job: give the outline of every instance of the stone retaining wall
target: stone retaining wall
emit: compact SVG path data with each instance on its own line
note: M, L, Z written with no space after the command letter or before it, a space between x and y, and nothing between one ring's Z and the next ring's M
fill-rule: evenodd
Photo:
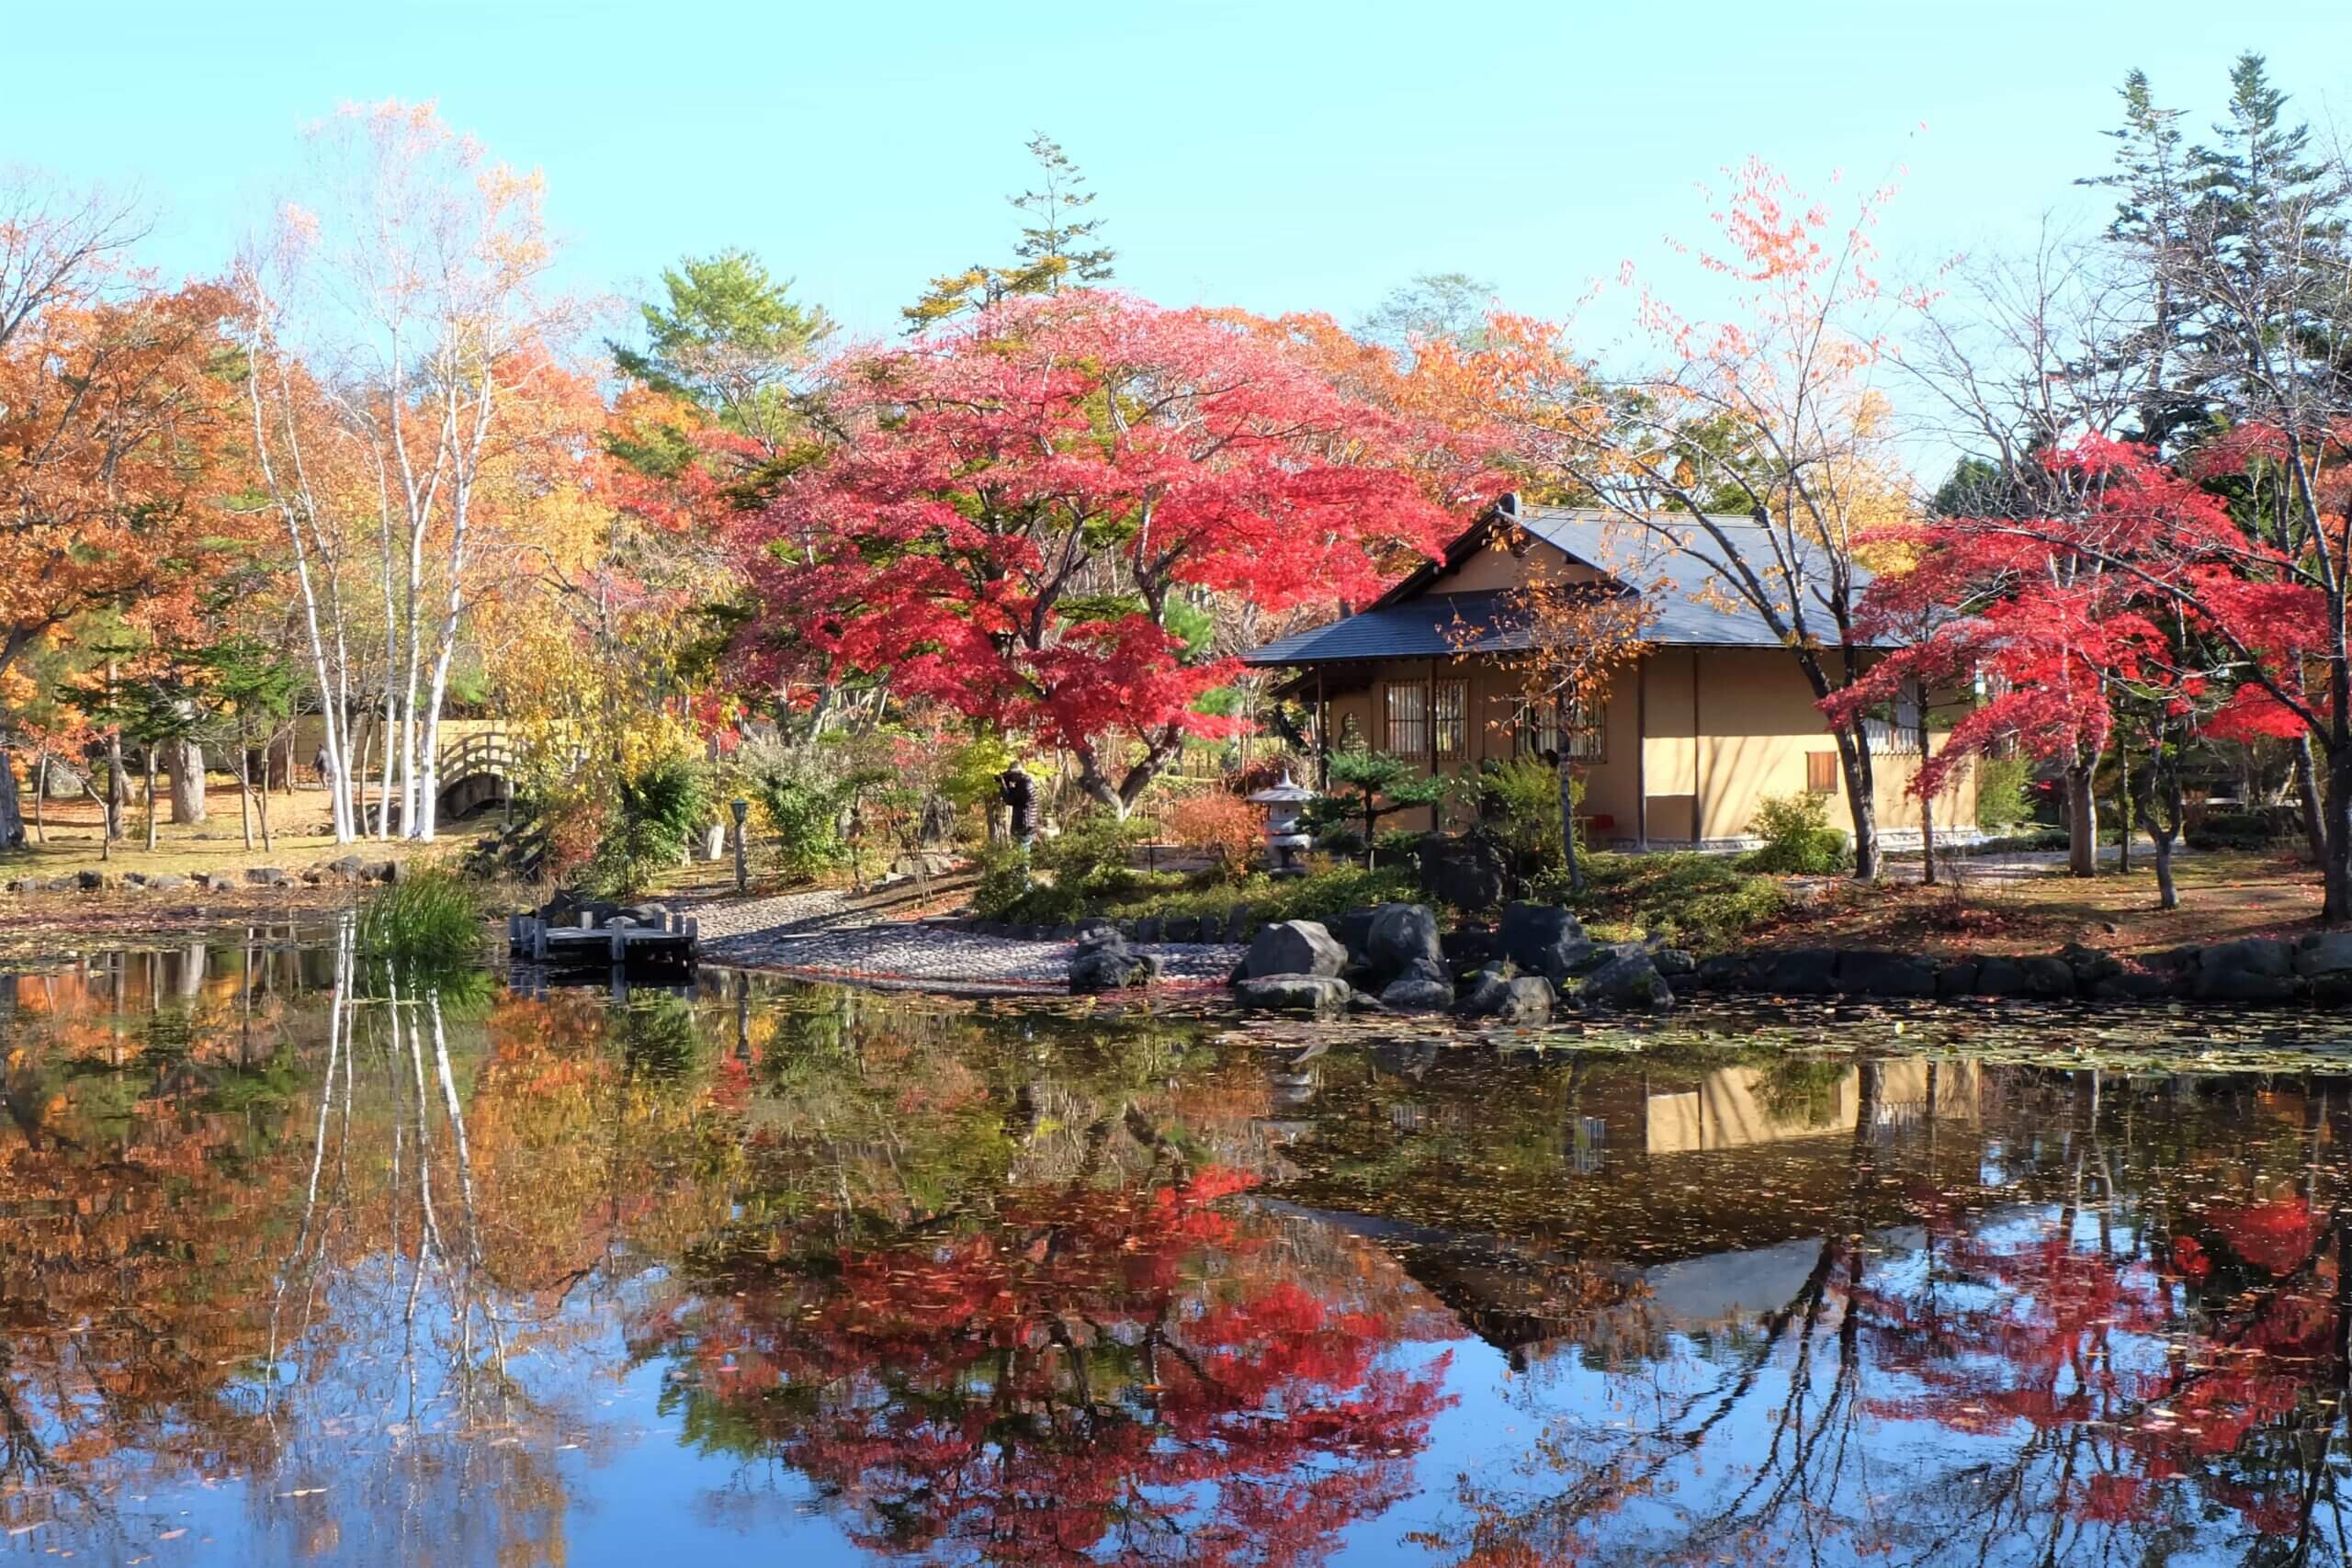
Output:
M2254 938L2177 949L2138 964L2101 951L2078 945L2039 955L1986 954L1943 958L1877 950L1820 948L1718 956L1702 961L1684 983L1697 989L1781 995L1930 998L1990 998L2120 1002L2175 999L2238 1003L2313 1002L2333 1007L2352 1002L2352 931L2311 932L2298 939Z

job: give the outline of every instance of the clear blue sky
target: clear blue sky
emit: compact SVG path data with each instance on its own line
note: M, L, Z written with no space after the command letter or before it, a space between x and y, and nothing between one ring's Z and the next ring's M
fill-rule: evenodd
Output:
M148 260L172 273L213 270L295 158L300 128L349 99L430 98L510 163L544 169L571 287L631 292L677 254L745 245L860 333L884 333L930 274L1007 253L1033 128L1057 135L1100 190L1123 286L1162 301L1356 313L1415 272L1456 269L1490 279L1511 306L1554 314L1627 258L1671 278L1663 236L1703 232L1697 182L1753 152L1816 185L1835 167L1861 181L1908 166L1882 238L1892 270L2030 236L2044 211L2091 212L2098 202L2070 182L2101 165L2119 78L2134 63L2204 122L2237 50L2262 49L2303 113L2327 119L2326 80L2352 52L2352 5L1926 3L1468 0L1406 6L1310 0L1035 6L879 0L807 6L776 0L432 4L138 4L15 6L0 45L0 158L141 186L162 211Z

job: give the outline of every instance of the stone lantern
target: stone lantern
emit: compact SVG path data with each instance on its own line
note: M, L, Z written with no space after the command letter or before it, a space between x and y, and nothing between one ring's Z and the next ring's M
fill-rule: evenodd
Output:
M1317 797L1315 792L1295 784L1286 770L1278 784L1248 795L1248 802L1266 807L1267 865L1272 875L1295 876L1306 874L1303 856L1313 841L1310 835L1303 829L1300 819L1305 806Z

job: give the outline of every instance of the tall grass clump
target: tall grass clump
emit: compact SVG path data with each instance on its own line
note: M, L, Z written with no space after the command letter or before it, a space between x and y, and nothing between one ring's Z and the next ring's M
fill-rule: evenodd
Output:
M480 960L482 943L481 916L471 886L451 872L429 867L386 886L370 897L361 911L357 933L360 953L367 958L429 970L455 969L471 965Z

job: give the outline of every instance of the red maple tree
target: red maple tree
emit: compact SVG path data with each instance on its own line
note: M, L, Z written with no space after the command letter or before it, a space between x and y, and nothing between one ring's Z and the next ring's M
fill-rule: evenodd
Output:
M741 643L746 672L773 689L793 676L886 673L895 694L937 700L962 716L1068 749L1091 795L1123 812L1190 735L1216 735L1232 726L1196 705L1237 668L1198 628L1216 603L1266 609L1367 597L1407 562L1434 554L1448 525L1448 504L1468 501L1476 480L1467 458L1434 474L1427 454L1461 439L1342 389L1306 354L1224 313L1162 309L1115 294L1070 290L1047 298L1011 298L907 346L850 353L831 368L820 422L838 434L736 531L760 612Z

